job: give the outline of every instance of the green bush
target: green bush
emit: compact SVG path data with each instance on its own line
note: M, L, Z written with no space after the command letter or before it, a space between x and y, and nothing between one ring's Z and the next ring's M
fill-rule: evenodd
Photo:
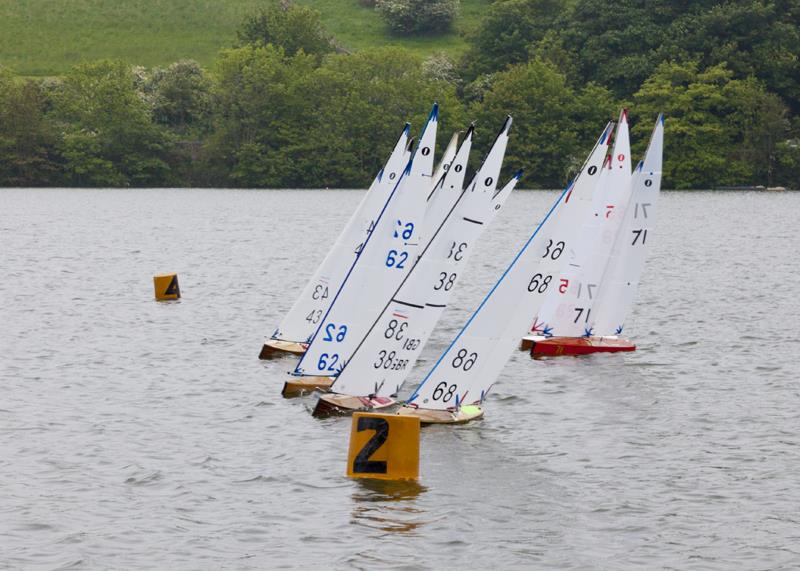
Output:
M377 0L376 8L386 21L393 32L404 35L446 32L450 29L459 9L459 0Z

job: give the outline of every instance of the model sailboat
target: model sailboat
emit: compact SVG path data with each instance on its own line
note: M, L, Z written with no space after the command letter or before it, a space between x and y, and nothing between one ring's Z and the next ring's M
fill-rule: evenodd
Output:
M406 124L385 166L377 175L366 194L338 237L325 258L270 338L264 343L259 358L264 359L283 353L303 354L310 340L354 260L374 226L375 220L383 208L407 164L410 156L409 124Z
M533 356L577 355L599 352L634 351L634 343L620 337L625 319L632 305L646 257L648 233L654 221L657 198L659 193L663 142L663 122L660 116L655 127L644 159L639 164L625 194L613 186L624 183L623 177L613 177L613 166L601 184L602 188L601 199L617 210L608 217L617 221L598 234L596 226L589 228L583 239L594 240L594 247L583 242L583 263L568 268L562 280L571 286L564 294L553 295L549 313L544 311L535 320L532 334L522 340L529 346ZM615 146L611 161L624 153ZM595 219L599 218L599 208L595 207ZM617 200L610 194L617 190ZM610 246L608 236L614 236Z
M433 166L433 153L438 122L438 107L434 106L415 153L400 177L383 210L376 219L374 228L368 237L334 297L307 349L297 365L293 374L299 377L308 377L309 383L325 383L328 377L338 374L349 359L357 344L372 324L372 316L377 314L413 265L422 236L422 231Z
M410 157L413 138L409 138L410 127L407 123L385 166L378 174L364 197L326 256L274 333L263 345L259 358L266 359L283 354L303 355L323 316L327 311L333 298L373 229L377 218L384 208L386 203ZM441 181L455 155L459 133L454 133L431 179L435 185L436 181Z
M462 423L481 417L483 413L482 404L513 350L519 333L528 323L528 315L537 313L551 287L556 287L554 280L562 265L562 256L574 238L574 231L557 222L561 213L578 203L564 200L573 190L590 187L581 181L595 176L603 160L609 129L605 129L575 182L562 193L533 233L460 331L404 405L398 410L398 414L418 416L423 423Z
M496 188L507 144L511 120L510 116L504 124L482 166L467 189L462 191L471 140L471 130L461 147L444 184L452 190L458 189L458 199L435 232L407 277L389 301L331 388L332 392L320 398L314 412L316 416L382 408L394 404L393 397L407 377L447 305L457 280L464 270L475 244L500 209L520 178L519 172L499 193Z

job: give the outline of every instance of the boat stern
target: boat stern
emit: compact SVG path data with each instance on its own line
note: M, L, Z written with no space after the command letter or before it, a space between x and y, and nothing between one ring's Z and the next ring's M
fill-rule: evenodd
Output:
M329 390L335 380L333 377L315 376L310 376L306 377L298 377L292 380L285 382L281 393L284 398L289 398L300 397L311 393L317 390Z
M272 359L280 356L293 355L299 356L305 354L308 344L271 339L265 342L259 354L259 359L264 360Z

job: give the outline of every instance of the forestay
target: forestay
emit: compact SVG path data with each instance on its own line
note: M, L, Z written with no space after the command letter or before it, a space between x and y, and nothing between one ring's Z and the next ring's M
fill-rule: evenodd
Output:
M509 117L497 137L486 159L466 191L461 192L458 200L441 224L404 282L389 302L332 387L334 392L359 396L388 396L396 394L412 368L440 317L480 235L500 209L519 179L519 173L499 192L495 191L506 148L511 121ZM445 186L450 189L462 189L472 136L471 127L445 180Z
M623 330L624 322L633 304L651 240L651 232L655 222L656 209L661 183L663 139L663 117L659 116L655 126L643 160L638 164L633 176L631 197L621 226L616 239L610 262L605 274L595 306L596 310L593 325L593 335L620 335Z
M294 372L297 375L337 375L372 323L373 316L377 314L401 282L413 264L417 252L433 168L433 156L438 120L438 106L435 105L421 136L417 150L390 196L373 229L323 317L306 352L300 360Z
M599 292L599 287L608 264L616 236L624 215L624 211L629 201L631 186L630 149L627 114L623 109L616 132L613 150L602 171L593 197L591 216L582 230L577 246L576 260L570 261L563 275L559 276L559 299L555 307L548 305L548 313L540 312L537 325L552 336L578 337L592 335L591 323L593 307Z
M374 180L368 191L336 240L327 255L270 338L276 340L303 343L309 342L356 257L361 246L368 237L376 219L384 207L408 162L410 155L409 140L409 125L407 123L386 164Z
M561 193L542 221L463 327L408 400L410 405L428 409L445 410L483 400L508 359L530 318L538 312L561 266L570 230L557 223L566 205L564 197L581 183L580 179L587 176L592 163L588 160L575 182ZM608 127L597 144L607 144Z

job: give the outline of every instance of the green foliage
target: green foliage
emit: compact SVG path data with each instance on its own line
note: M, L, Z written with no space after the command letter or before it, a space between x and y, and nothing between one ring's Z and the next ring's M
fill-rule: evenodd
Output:
M525 182L527 186L561 187L581 164L607 122L615 115L617 105L609 91L592 83L578 91L567 85L566 77L551 65L541 61L533 61L526 64L517 65L495 75L482 103L475 106L474 111L479 124L498 124L506 114L511 114L514 119L511 142L506 155L505 167L509 173L523 167L526 171Z
M218 122L207 150L209 155L218 158L209 168L221 183L239 186L295 187L318 186L359 186L367 184L382 165L404 122L411 118L422 124L426 108L437 98L445 110L442 120L455 127L462 118L454 87L446 82L430 82L424 78L420 59L406 51L390 48L351 55L330 55L319 68L310 56L299 54L292 58L273 46L253 46L225 52L220 62L216 92Z
M448 31L451 27L458 13L459 7L459 0L376 0L376 8L394 33L403 35L418 34L433 34Z
M60 149L64 159L64 176L69 184L88 186L147 186L159 184L167 176L168 168L165 159L167 141L165 133L151 121L150 110L135 88L135 78L130 67L123 62L107 60L94 63L78 65L66 75L61 86L53 93L54 105L53 114L63 133Z
M288 55L293 56L302 50L307 54L324 54L332 51L332 39L321 23L319 11L292 3L290 0L270 0L266 7L262 7L245 18L237 32L239 44L271 44L281 47Z
M299 152L310 152L317 156L333 153L332 165L324 166L317 162L310 166L308 184L313 180L325 181L324 186L361 186L367 184L383 165L405 121L411 121L415 129L423 126L432 102L439 101L441 112L440 144L450 137L447 131L464 127L465 119L462 107L455 96L455 86L445 81L430 81L425 77L421 59L397 47L361 52L352 56L338 55L329 57L313 77L305 92L313 94L311 105L317 110L310 128L311 135L302 141L307 148Z
M7 70L0 68L0 186L39 186L57 183L58 164L59 158L56 151L56 137L51 124L45 119L46 98L39 85L31 81L19 81Z
M267 44L223 51L218 65L216 75L214 115L216 119L213 135L207 148L213 170L220 184L232 184L236 186L280 186L292 179L284 171L293 169L293 165L285 163L282 156L295 138L297 127L295 121L302 116L305 99L299 88L300 80L312 72L316 65L315 58L302 52L293 57L287 57L282 48Z
M635 95L633 108L638 117L649 118L633 130L641 145L652 127L649 121L661 110L666 116L664 182L667 187L682 188L710 188L716 186L737 185L756 180L767 181L775 167L776 144L787 136L788 125L785 120L785 108L775 96L766 92L756 80L739 80L722 64L701 71L696 63L662 64Z
M496 0L490 7L478 30L471 38L471 47L465 58L465 77L471 81L480 75L503 69L508 65L525 62L528 58L529 46L542 39L553 26L565 8L565 0Z
M167 67L154 69L145 80L141 88L152 110L153 118L157 123L168 126L177 132L185 133L192 129L202 129L209 118L211 101L211 80L197 62L190 60L182 60Z
M793 140L788 140L778 144L776 148L776 164L775 183L793 189L800 189L800 140L795 139Z

